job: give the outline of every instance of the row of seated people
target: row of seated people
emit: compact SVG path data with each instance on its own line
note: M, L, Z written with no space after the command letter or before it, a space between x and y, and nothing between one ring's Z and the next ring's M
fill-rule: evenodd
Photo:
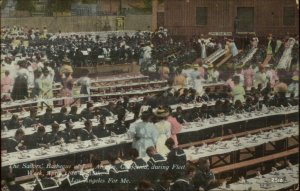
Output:
M130 125L129 123L125 122L125 114L119 114L117 120L111 125L106 125L106 116L101 116L99 119L99 124L93 127L93 122L89 119L84 122L85 127L78 129L73 130L74 124L72 120L68 120L64 123L66 128L62 131L59 129L60 125L56 122L52 123L52 132L46 133L45 127L41 125L37 127L37 132L34 133L26 137L24 132L21 128L17 130L14 137L7 139L5 146L8 152L13 152L24 149L30 149L44 147L48 147L51 145L55 145L63 143L61 142L69 143L76 142L79 136L82 141L89 140L99 138L108 137L112 135L112 133L117 134L117 135L126 133ZM192 111L183 111L181 107L177 107L176 112L172 114L176 119L179 123L183 124L200 118L205 119L212 117L217 117L223 114L226 115L231 115L234 113L243 113L244 111L251 112L262 108L262 104L266 104L265 100L263 100L257 104L253 103L253 102L249 97L244 105L238 100L235 102L234 106L226 99L224 103L218 99L214 107L210 108L206 105L204 105L200 108L193 108ZM155 117L151 121L155 123ZM170 106L169 108L169 112L172 113Z
M5 145L8 152L15 152L21 150L39 148L43 147L48 148L52 145L58 145L64 143L70 143L75 142L79 140L83 141L106 137L111 136L112 133L117 134L122 134L126 133L127 129L123 123L125 118L117 120L118 122L109 127L106 126L106 118L101 116L100 122L97 126L93 127L93 122L90 120L86 120L84 123L85 128L77 129L77 131L73 130L74 124L72 121L67 121L65 124L65 128L62 132L60 129L60 125L54 122L51 126L52 127L51 132L46 133L45 127L41 125L37 127L37 131L29 136L25 136L25 131L21 128L17 130L14 137L8 138Z
M119 113L117 119L114 123L110 125L106 123L106 118L103 114L99 119L99 123L93 126L93 122L89 119L84 122L85 127L80 129L73 130L74 124L71 119L66 119L65 126L67 127L62 131L59 130L60 126L56 121L51 124L53 130L47 134L44 125L38 125L37 132L29 136L25 136L24 130L20 129L17 130L14 137L7 139L6 145L8 152L16 151L16 146L22 142L26 142L21 146L27 145L26 148L36 148L47 145L60 144L62 137L64 142L68 143L77 141L77 137L81 137L81 140L85 140L92 139L96 137L99 138L108 137L113 133L118 135L126 133L131 123L125 121L125 113ZM169 106L169 112L175 117L178 122L182 124L193 121L200 118L205 119L213 117L217 117L221 115L231 115L235 113L252 112L256 110L261 110L263 105L270 106L269 101L265 99L256 103L257 100L251 100L251 98L247 98L245 104L242 104L238 99L233 106L227 99L223 102L218 99L213 107L209 107L205 104L198 108L193 108L192 111L184 111L181 107L177 107L175 113L172 113L172 110ZM13 120L8 121L8 124L18 124L18 120ZM157 122L155 118L153 118L153 122ZM149 108L150 110L153 108Z
M217 92L211 93L209 89L206 89L206 91L202 97L196 97L196 92L192 89L184 89L182 94L179 96L176 94L180 91L175 92L174 95L170 93L166 93L162 95L158 95L151 97L146 96L142 102L143 103L129 103L129 99L127 97L123 102L119 101L117 103L111 102L106 107L93 107L93 102L88 102L86 108L82 110L80 114L77 113L78 107L76 106L72 106L69 114L66 107L62 107L60 113L54 115L51 108L47 108L45 114L37 119L37 111L34 109L30 110L30 116L25 118L22 124L16 114L12 116L11 120L4 123L2 123L2 129L5 125L9 129L16 129L21 127L22 125L26 128L38 123L45 125L50 125L55 121L59 123L70 120L75 122L83 118L88 119L92 119L96 116L111 116L123 113L127 110L133 112L136 120L138 117L142 105L148 105L154 109L160 105L164 105L164 106L181 103L190 103L194 101L200 102L204 101L217 100L214 109L209 109L204 105L198 112L202 115L214 117L221 113L228 115L232 114L233 111L238 112L245 110L246 111L253 111L254 108L261 109L263 103L265 106L274 106L278 107L292 105L298 105L298 99L291 94L289 98L286 97L284 93L275 94L272 98L268 95L260 96L253 90L246 96L246 101L244 105L239 101L235 101L233 108L230 103L230 98L224 94L218 94ZM193 115L187 115L191 117L185 121L191 121L198 117L193 117ZM226 99L223 105L220 100L220 99Z
M181 149L175 146L175 142L172 138L168 138L165 143L170 150L166 158L159 154L154 147L148 147L146 151L149 158L148 162L139 157L139 152L135 149L129 150L129 155L132 159L132 163L128 168L120 158L114 153L109 153L109 158L110 168L106 168L102 165L100 160L95 157L92 161L92 170L85 175L82 171L74 169L74 164L70 163L64 165L65 172L63 172L63 176L66 176L59 183L52 177L58 175L56 174L47 173L48 168L41 166L33 173L38 175L39 181L35 181L36 185L34 191L44 190L46 187L50 190L88 190L92 191L101 190L153 190L157 191L166 190L192 190L207 190L219 186L222 180L217 180L210 169L210 161L206 158L201 158L195 163L188 161L185 152ZM11 186L10 182L15 178L9 174L7 178L7 187L13 190L24 190L21 186L15 183ZM154 187L151 189L147 189L146 187Z
M121 114L125 115L125 109L122 105L118 104L114 106L113 104L110 104L106 107L93 107L93 103L88 101L87 106L87 107L83 109L80 113L76 112L78 111L78 107L74 105L75 106L72 106L69 112L67 108L66 107L62 107L59 113L54 114L52 108L48 107L47 107L45 112L46 113L41 116L37 116L37 111L35 108L31 108L30 111L30 116L24 118L22 123L17 114L13 114L11 120L10 120L3 124L4 127L6 125L8 129L16 129L21 127L24 126L25 128L30 127L34 125L39 123L43 125L50 125L54 123L54 122L61 123L72 120L74 122L78 121L82 119L92 119L96 116L112 116L117 114Z

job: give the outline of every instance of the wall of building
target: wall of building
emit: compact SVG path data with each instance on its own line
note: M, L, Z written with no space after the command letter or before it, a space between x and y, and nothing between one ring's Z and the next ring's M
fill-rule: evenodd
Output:
M127 15L125 18L125 29L128 30L150 30L151 22L151 15Z
M293 6L296 8L295 0L189 0L189 2L182 0L166 0L164 18L165 18L164 25L168 28L172 35L179 35L185 36L198 35L202 34L206 35L210 32L234 32L234 18L237 16L237 7L254 7L254 32L259 35L265 35L269 33L278 34L285 34L286 32L293 33L299 33L299 10L296 10L296 20L294 26L283 26L283 7L289 6ZM196 7L207 7L208 24L204 26L196 26Z
M45 26L47 27L49 32L57 32L59 29L63 32L76 32L95 31L99 31L103 30L103 28L106 22L111 26L111 30L116 30L116 16L71 16L67 17L36 17L14 18L1 18L1 26L23 26L32 27L36 28L37 27L41 28ZM147 27L151 25L151 15L129 15L125 17L125 30L147 30Z

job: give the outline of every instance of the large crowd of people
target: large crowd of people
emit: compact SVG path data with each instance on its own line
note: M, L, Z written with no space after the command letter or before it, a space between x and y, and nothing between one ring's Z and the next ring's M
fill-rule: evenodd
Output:
M130 36L126 33L122 36L109 36L106 41L101 41L98 35L65 35L60 32L54 34L48 33L46 28L5 27L1 31L1 101L20 100L30 98L53 98L53 83L61 82L62 86L61 95L71 97L73 85L81 85L81 94L90 94L91 78L88 74L83 74L80 79L73 79L74 68L91 64L96 65L101 58L108 58L114 63L138 61L141 66L141 72L153 79L164 79L170 82L170 90L144 97L142 102L129 103L129 97L124 97L120 101L112 102L103 107L95 107L92 100L87 101L86 108L79 113L74 103L66 100L59 113L52 113L53 104L50 104L43 115L37 116L37 108L30 108L30 116L20 120L17 114L13 114L10 120L2 122L1 129L6 131L16 129L15 136L6 140L5 147L8 153L37 148L48 148L54 145L96 139L115 135L128 134L133 140L132 145L107 153L103 156L94 157L92 161L93 170L88 177L88 183L83 181L83 177L73 167L90 161L89 156L82 154L73 164L68 157L57 160L69 166L66 170L70 178L59 185L48 176L46 168L38 169L40 181L33 190L43 190L43 185L58 190L170 190L208 190L221 184L210 170L209 160L201 157L195 165L188 160L183 150L178 147L179 143L176 135L182 130L182 125L196 120L259 110L265 107L286 107L290 105L298 105L299 87L299 56L293 53L299 49L299 39L290 37L276 39L270 35L267 39L267 44L259 45L257 37L252 38L243 53L240 53L232 38L214 38L206 39L202 36L195 36L189 41L176 41L169 37L166 29L161 28L154 33L138 32ZM224 49L234 57L229 61L234 63L234 67L229 67L225 70L221 70L212 63L206 63L205 59L219 49ZM213 107L204 104L200 107L185 111L179 105L174 113L170 106L176 104L200 103L216 101ZM10 189L21 189L14 182L14 174L9 174L4 185ZM224 81L224 86L215 89L203 88L203 83ZM126 152L123 156L133 160L133 164L128 169L118 155L121 152ZM239 62L254 48L258 48L251 61L244 63ZM37 132L25 137L24 128L36 127ZM84 121L85 128L73 130L76 121ZM113 124L106 124L106 117L115 115L118 117ZM111 167L108 172L100 162L107 158ZM128 112L134 112L134 120L125 121ZM45 128L51 124L52 131L47 134ZM129 180L128 184L120 183L125 177ZM59 130L62 123L66 127L63 131ZM212 138L215 133L211 132L207 137ZM144 157L150 157L148 161L140 160ZM106 184L116 178L116 183ZM97 118L97 125L91 120ZM42 164L50 162L46 159ZM103 179L102 183L96 180Z

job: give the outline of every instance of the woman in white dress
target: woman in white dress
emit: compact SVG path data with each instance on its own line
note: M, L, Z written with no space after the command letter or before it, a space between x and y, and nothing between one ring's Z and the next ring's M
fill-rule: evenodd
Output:
M132 148L138 149L140 157L145 157L147 156L146 151L147 148L156 145L158 133L157 130L155 126L151 121L152 117L151 113L147 111L145 111L144 113L143 111L141 118L142 120L136 123L132 123L132 124L129 129L128 132L134 140L133 139Z
M170 122L167 121L167 117L169 116L169 112L166 109L159 107L155 113L155 114L158 119L158 121L155 125L158 132L158 136L156 144L156 148L157 152L164 156L165 154L166 156L169 152L169 150L166 146L165 143L167 139L171 136L171 126Z
M202 40L198 43L200 43L201 49L201 58L204 59L207 57L206 48L206 42L205 44L204 40Z

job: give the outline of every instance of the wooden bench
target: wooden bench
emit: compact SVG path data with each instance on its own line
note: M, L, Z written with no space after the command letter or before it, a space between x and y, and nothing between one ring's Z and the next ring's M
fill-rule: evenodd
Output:
M231 52L230 54L224 56L226 57L224 58L217 64L216 65L217 69L218 68L226 62L232 57L232 56Z
M218 174L226 172L231 171L238 169L247 167L273 160L286 157L291 155L296 154L299 152L299 148L295 148L286 151L270 155L263 157L257 158L255 159L242 162L229 165L225 166L219 167L212 169L212 171L214 174Z
M211 169L214 174L220 174L226 172L232 171L243 168L259 164L260 163L262 163L273 160L286 157L299 153L299 148L295 148L286 151L263 157L257 158L252 160L248 160L243 162L233 164L215 168ZM35 179L36 178L32 175L25 175L27 176L16 177L16 182L21 183L27 182ZM92 164L90 162L89 164L85 164L84 169L88 169L92 168ZM102 161L103 166L104 165L108 165L110 163L107 161ZM193 163L197 162L197 160L194 160ZM54 170L52 171L58 173L56 172L58 171ZM59 170L62 172L64 172L64 170Z

